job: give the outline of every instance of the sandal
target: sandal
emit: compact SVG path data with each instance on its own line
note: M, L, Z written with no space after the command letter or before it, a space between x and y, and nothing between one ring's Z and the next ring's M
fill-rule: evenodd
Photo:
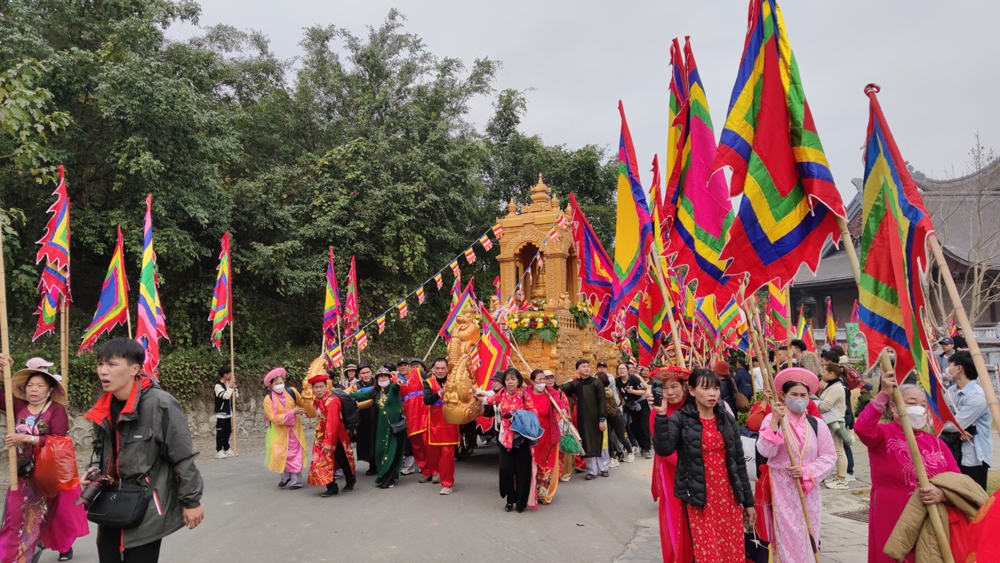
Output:
M59 561L69 561L73 559L73 550L71 547L68 552L64 553L60 553L58 560Z

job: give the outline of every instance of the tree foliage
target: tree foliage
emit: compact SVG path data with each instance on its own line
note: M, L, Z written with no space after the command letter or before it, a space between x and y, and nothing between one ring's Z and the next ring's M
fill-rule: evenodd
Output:
M200 9L194 2L158 0L0 2L0 86L19 80L20 88L0 90L0 116L4 116L0 155L21 155L0 161L0 207L22 210L24 220L12 222L21 243L10 247L9 266L25 275L9 285L13 326L28 334L37 302L33 242L42 233L52 190L34 179L57 163L65 163L72 206L73 338L92 315L114 242L115 226L124 228L128 277L138 279L144 195L151 193L162 298L171 339L165 353L205 348L210 336L207 315L221 234L232 231L237 347L267 355L297 347L319 350L326 248L333 245L342 284L352 254L357 260L362 323L384 310L448 263L494 223L507 201L525 202L539 172L561 197L574 190L606 242L613 231L614 170L606 148L551 146L518 130L528 104L525 93L505 89L496 97L495 114L483 133L467 121L470 99L493 95L499 61L481 58L469 63L431 53L420 38L404 30L404 17L394 10L360 37L333 25L306 28L297 62L275 58L264 35L223 25L206 28L201 36L181 43L165 38L166 27L178 21L197 23ZM393 322L382 337L373 335L373 352L414 351L429 344L447 311L448 296L428 285L428 303L418 308L413 298L408 319ZM498 266L483 259L465 270L478 278L485 295Z

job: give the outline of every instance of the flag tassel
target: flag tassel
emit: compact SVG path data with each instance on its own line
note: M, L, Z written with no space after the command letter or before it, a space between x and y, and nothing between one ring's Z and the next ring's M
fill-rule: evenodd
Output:
M944 526L947 518L941 504L928 505L928 512L938 545L945 563L954 563L949 541ZM908 417L900 417L900 424L903 429L920 488L928 488L930 484L925 465L922 458ZM860 292L860 280L861 274L860 265L848 227L846 220L838 217L838 224L856 282ZM893 386L892 398L898 412L906 412L906 405L898 386ZM892 371L893 367L886 351L884 349L879 356L882 372ZM965 323L968 324L968 320L962 307L961 300L957 300L956 313L961 310ZM937 238L932 235L930 238L933 249ZM996 408L996 398L994 394L992 408ZM941 255L939 266L945 261ZM945 273L946 282L951 272ZM949 289L954 286L953 280ZM938 260L937 252L934 259ZM947 269L946 264L943 269Z

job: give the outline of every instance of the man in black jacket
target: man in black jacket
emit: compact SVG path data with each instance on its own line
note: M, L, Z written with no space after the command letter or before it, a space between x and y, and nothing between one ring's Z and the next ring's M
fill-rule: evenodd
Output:
M125 530L99 526L96 538L100 563L155 563L158 559L162 539L183 527L194 529L203 521L204 511L200 504L204 483L194 461L195 456L186 416L176 399L161 389L156 382L141 372L146 350L136 340L116 338L105 343L98 351L98 374L104 393L85 417L95 423L91 466L104 474L126 483L139 484L140 480L152 487L152 496L142 522L138 527ZM80 482L85 489L94 474L90 471Z

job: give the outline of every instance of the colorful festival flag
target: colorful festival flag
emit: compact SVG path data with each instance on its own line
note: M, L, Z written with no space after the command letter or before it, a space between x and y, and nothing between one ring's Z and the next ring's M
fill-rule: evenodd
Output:
M143 369L146 374L158 379L159 350L158 338L169 338L166 333L164 316L159 298L156 268L156 255L154 250L151 214L152 194L148 194L146 200L146 210L143 233L143 248L138 303L138 311L136 333L136 340L143 344L146 354Z
M368 346L368 342L366 333L364 329L362 329L356 333L355 338L357 342L358 350L363 351Z
M594 313L592 321L599 336L606 340L613 341L611 334L614 328L613 309L619 287L612 260L597 237L578 204L574 194L570 192L571 219L573 226L571 230L579 261L578 275L580 284L579 292L585 295L586 299L594 305Z
M481 364L476 373L476 385L479 389L486 390L490 388L492 375L508 368L511 346L510 342L503 332L499 324L486 307L479 303L479 312L482 319L482 336L477 346L478 354ZM485 430L491 428L493 421L492 417L480 417L478 421L479 427Z
M832 299L827 296L826 301L827 308L826 313L826 337L827 345L832 346L836 345L837 341L836 330L837 332L837 322L834 316L832 306Z
M656 281L648 278L644 283L649 290L642 292L637 317L637 333L639 345L639 365L649 367L659 353L665 331L664 326L666 322L667 306L664 301L662 292L658 289ZM647 278L651 277L647 273Z
M557 226L563 230L568 229L570 224L569 218L565 214L561 214L557 220Z
M465 259L469 265L473 264L476 260L476 256L473 247L468 247L464 253Z
M786 342L788 338L787 329L790 323L788 321L790 312L788 306L786 292L776 284L768 282L770 316L772 329L771 330L775 342Z
M46 333L55 332L57 316L59 310L61 294L55 286L44 289L39 307L35 314L39 316L37 328L32 338L33 342Z
M674 127L681 127L674 146L667 147L672 175L668 178L667 191L669 202L665 209L674 216L668 235L667 251L674 264L687 266L686 280L696 283L695 293L699 295L715 294L723 299L735 292L737 283L725 274L729 262L721 258L734 217L724 174L713 174L712 165L717 149L707 98L689 42L686 37L684 49L684 62L681 62L678 40L674 39L671 49L672 63L675 69L670 86L670 106L679 112L671 122L671 134L675 134Z
M474 312L478 312L478 301L475 295L473 281L471 278L465 288L454 302L449 313L444 323L439 331L439 335L444 338L446 342L449 342L458 319L462 312L468 309Z
M626 119L623 104L619 101L619 110L621 118L621 129L618 160L617 201L614 270L619 283L618 292L615 296L614 309L618 309L630 302L639 290L645 270L642 266L645 262L652 239L652 226L645 194L640 182L633 143Z
M457 260L454 260L449 266L451 269L455 278L458 279L461 277L461 273L458 262Z
M557 242L561 240L556 227L552 227L548 234L548 240L552 242Z
M835 185L806 99L799 72L776 0L751 0L751 10L744 51L713 169L732 168L730 196L743 195L722 259L731 259L729 275L749 273L747 291L753 292L772 279L782 288L792 281L804 262L814 273L827 240L840 241L837 216L847 217L840 194Z
M421 286L416 289L416 295L418 299L418 304L421 305L424 303L425 297L425 293L423 287Z
M433 278L436 284L437 289L440 290L443 286L443 280L441 272L439 272L435 274Z
M386 317L384 314L379 316L376 320L378 328L378 334L382 334L384 332L386 324Z
M77 352L78 356L85 350L92 350L96 341L102 334L111 330L117 325L125 323L128 315L128 284L124 271L123 248L123 240L120 225L117 229L117 242L102 289L95 314L90 324L84 333L81 345Z
M478 346L471 348L469 354L468 367L470 372L476 372L480 368L482 364L481 360L479 356Z
M502 226L499 224L497 224L492 227L492 231L494 235L494 239L495 237L499 242L499 240L503 235L503 231L504 233Z
M502 299L501 290L501 283L500 278L498 275L494 280L493 284L495 288L495 295L498 301Z
M221 351L221 341L223 332L227 324L232 323L232 302L230 252L230 233L226 232L222 237L221 242L220 261L217 270L217 278L213 293L210 314L208 319L212 324L212 345Z
M405 318L408 313L407 303L405 299L402 299L396 306L398 310L400 320L401 319Z
M451 305L452 309L458 302L461 294L461 282L460 278L455 278L450 292L451 298Z
M855 299L852 311L850 322L855 323L859 323L859 304L857 299Z
M343 304L344 328L344 334L348 334L353 335L358 329L360 318L358 303L357 278L355 258L352 254L348 278L346 294ZM345 348L351 346L350 339L344 344Z
M327 361L329 366L333 368L339 368L343 363L343 353L341 344L338 343L331 346L327 352Z
M335 273L333 246L329 247L329 254L328 267L326 277L326 288L323 327L324 333L329 339L333 340L337 338L337 327L339 320L341 305L339 290Z
M807 351L815 352L815 341L811 319L807 320L804 313L804 305L800 304L800 309L796 329L796 338L803 341L805 343Z
M716 302L716 295L711 294L696 299L696 312L697 318L701 323L703 328L706 332L711 334L713 338L718 335L720 324Z
M915 369L917 380L927 395L929 407L940 422L953 422L954 418L945 401L944 389L934 369L929 369L927 350L931 349L923 323L926 305L921 280L928 266L927 239L934 234L930 216L893 138L876 97L879 87L870 84L865 90L870 100L870 117L867 131L862 218L861 271L859 298L859 325L868 342L868 360L871 365L886 348L893 350L896 356L895 368L898 380L902 382Z
M486 233L478 240L483 247L485 251L489 251L492 247L493 244Z
M955 317L954 315L950 315L948 319L948 326L947 328L949 338L955 338L958 334L958 328Z
M45 275L44 269L41 282L40 291L47 294L46 290L54 286L65 298L70 298L69 283L70 249L70 206L65 178L64 168L61 164L58 168L59 181L54 193L56 200L47 211L51 216L46 224L44 236L37 242L40 246L36 256L36 264L45 260L46 268L60 275L54 277Z

